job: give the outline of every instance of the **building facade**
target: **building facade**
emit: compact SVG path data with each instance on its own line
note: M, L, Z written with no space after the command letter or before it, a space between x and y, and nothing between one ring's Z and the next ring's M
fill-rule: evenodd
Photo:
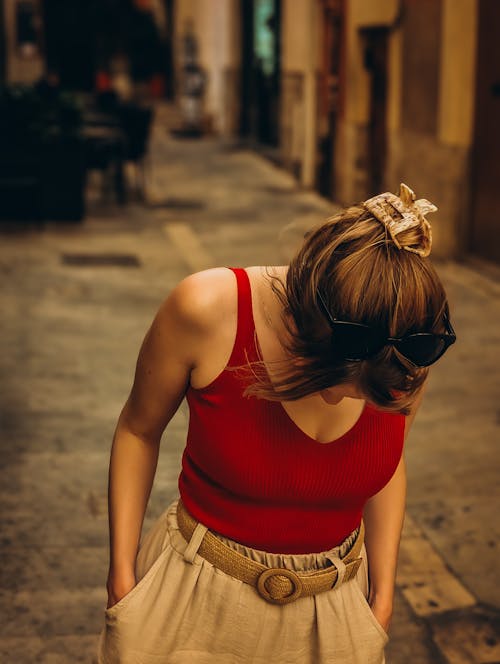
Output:
M277 145L281 163L295 175L302 186L314 188L345 205L384 190L395 191L402 180L440 207L434 221L435 256L456 258L471 252L500 263L500 107L500 25L500 2L491 0L351 0L175 0L176 32L181 35L183 22L192 18L200 44L200 57L209 79L205 110L216 133L253 136L257 142Z
M250 145L263 146L307 188L314 188L345 206L384 190L396 191L401 180L407 183L420 195L429 198L440 208L434 219L435 255L453 259L470 253L500 264L500 22L500 0L286 0L132 0L138 6L149 8L172 45L175 90L180 95L185 48L196 49L196 58L206 74L204 113L206 128L223 137L243 137ZM44 32L40 19L52 4L47 0L0 0L0 29L4 37L0 53L0 78L5 83L34 82L44 73Z

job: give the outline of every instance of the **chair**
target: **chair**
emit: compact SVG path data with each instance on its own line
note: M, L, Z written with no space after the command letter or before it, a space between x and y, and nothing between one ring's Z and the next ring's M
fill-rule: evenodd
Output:
M126 150L126 138L120 128L109 126L100 126L93 124L84 127L83 132L85 143L85 166L87 170L99 170L102 175L102 195L107 198L113 190L119 204L126 204L126 192L124 174L124 165Z
M146 169L145 158L147 153L149 140L153 118L153 112L152 108L144 108L133 105L124 105L120 111L121 124L126 137L125 161L133 162L135 173L135 190L143 201L145 199L146 183Z

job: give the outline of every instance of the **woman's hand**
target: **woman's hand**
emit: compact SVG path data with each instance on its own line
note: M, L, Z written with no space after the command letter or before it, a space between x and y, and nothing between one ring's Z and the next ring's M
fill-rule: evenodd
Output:
M106 608L109 609L118 602L133 589L136 584L135 574L131 571L117 573L110 573L108 576L107 584L108 600Z
M371 609L377 621L382 627L386 633L388 633L391 621L392 615L392 603L384 602L380 600L374 599L370 604Z

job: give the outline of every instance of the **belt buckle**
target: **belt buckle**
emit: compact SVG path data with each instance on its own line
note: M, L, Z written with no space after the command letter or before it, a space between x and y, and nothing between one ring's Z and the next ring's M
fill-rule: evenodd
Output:
M291 603L301 596L303 589L303 584L301 579L294 571L283 568L270 568L263 571L260 575L257 581L257 590L262 598L271 603L281 605ZM273 597L266 586L266 582L270 579L278 576L285 577L291 581L293 588L293 592L283 597Z

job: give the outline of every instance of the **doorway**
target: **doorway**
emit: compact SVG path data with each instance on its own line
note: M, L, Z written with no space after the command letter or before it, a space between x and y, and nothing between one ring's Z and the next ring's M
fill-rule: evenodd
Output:
M500 169L499 161L500 149L500 43L498 36L500 32L500 3L496 0L479 0L479 19L476 76L477 76L474 144L472 162L472 219L470 241L470 248L473 253L485 259L500 263Z
M383 190L386 159L387 136L386 125L387 101L387 57L388 27L375 27L365 29L361 31L364 47L364 66L370 76L370 99L368 131L367 160L367 184L368 188L367 195L372 196Z
M5 13L4 15L5 9L3 0L0 0L0 86L4 85L7 77L6 72L7 67L6 38Z
M335 198L335 182L334 163L337 126L337 122L342 110L344 56L345 0L321 0L321 8L323 32L322 37L322 63L319 77L318 122L318 137L316 181L318 191L323 195L331 198Z
M240 134L263 145L279 146L279 112L280 90L280 59L281 41L280 37L281 15L281 0L241 0L242 38L241 101Z

